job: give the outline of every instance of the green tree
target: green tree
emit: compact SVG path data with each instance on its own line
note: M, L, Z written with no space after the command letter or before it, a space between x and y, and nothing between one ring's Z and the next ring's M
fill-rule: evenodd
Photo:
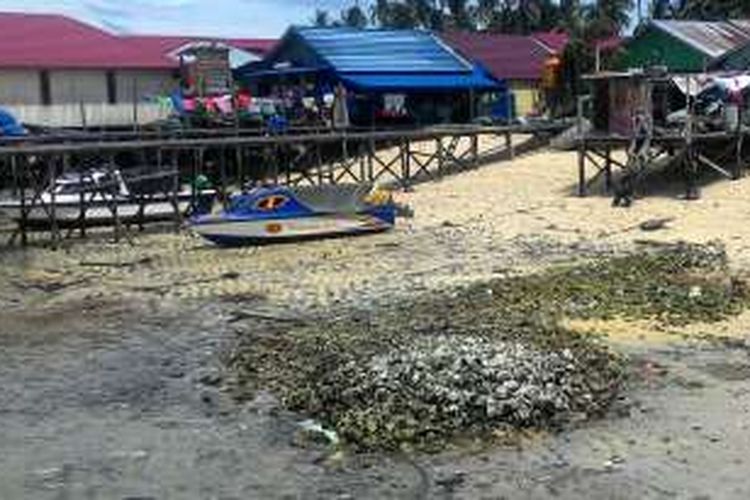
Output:
M446 4L448 12L447 24L453 29L466 30L476 29L472 18L467 0L446 0Z
M357 3L355 5L343 10L341 14L341 23L345 26L357 28L361 29L367 27L368 23L368 18L364 12Z
M687 19L714 20L724 20L734 18L742 18L750 16L750 1L746 0L678 0L674 8L674 14L676 18Z
M327 27L331 25L329 13L325 10L320 9L316 9L314 16L312 21L313 21L314 26L319 27Z
M442 30L444 18L441 7L435 0L376 0L371 9L371 19L373 23L382 27L398 29L409 28L420 28L436 30Z
M598 39L612 36L620 34L630 21L630 17L633 7L633 0L598 0L594 3L583 10L586 17L585 24L585 36L591 39Z
M373 7L372 16L373 23L383 27L397 29L406 29L418 27L418 23L413 8L405 3L396 1L382 0L377 0Z
M674 9L671 0L654 0L651 5L650 12L650 16L655 19L666 19L674 17Z

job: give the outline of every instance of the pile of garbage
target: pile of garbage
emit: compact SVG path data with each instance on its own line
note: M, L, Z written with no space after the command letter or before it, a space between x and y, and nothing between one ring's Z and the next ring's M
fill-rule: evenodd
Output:
M436 450L460 438L482 438L524 429L556 429L572 421L578 422L603 414L617 396L625 374L625 361L594 336L563 329L563 318L647 317L670 323L715 320L740 312L748 300L743 286L727 274L726 256L720 246L675 245L659 251L608 259L574 267L557 268L534 275L502 279L436 295L427 295L372 311L358 311L321 323L246 333L232 362L237 374L239 395L252 397L257 390L270 390L287 408L317 420L326 428L335 431L343 443L361 450L415 448Z
M335 371L329 381L318 388L318 396L335 420L337 430L344 439L365 448L396 448L403 443L412 443L424 448L440 448L450 436L489 434L507 428L546 427L562 416L593 411L603 394L611 389L613 379L597 380L581 365L582 359L568 348L558 352L544 351L516 342L495 341L475 336L440 336L419 338L412 345L375 357L362 366L353 361Z

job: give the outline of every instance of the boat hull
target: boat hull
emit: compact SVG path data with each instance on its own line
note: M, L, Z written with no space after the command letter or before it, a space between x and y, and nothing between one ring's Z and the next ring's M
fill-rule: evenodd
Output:
M218 218L211 220L204 220L193 226L193 230L205 238L221 246L257 245L358 235L381 232L392 228L393 224L373 214L330 214L293 218L272 218L261 220L229 220Z
M98 201L94 203L86 203L85 208L85 215L82 219L81 202L56 202L54 208L54 219L58 227L79 226L83 224L87 226L109 225L115 222L114 208L106 202ZM145 201L142 212L140 203L129 200L117 201L117 218L123 223L155 222L169 220L173 220L176 216L173 201L164 198ZM34 205L26 214L26 226L30 229L48 229L51 225L50 213L42 205ZM6 217L20 224L23 220L22 212L23 208L19 200L0 202L0 212ZM177 199L177 208L180 215L186 215L190 206L191 196L181 195Z

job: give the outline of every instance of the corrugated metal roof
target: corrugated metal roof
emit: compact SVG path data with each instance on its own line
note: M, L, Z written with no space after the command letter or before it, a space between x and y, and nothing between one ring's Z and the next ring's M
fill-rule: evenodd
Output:
M550 52L560 54L565 50L570 38L566 32L558 30L553 31L541 32L532 33L532 37L542 43Z
M527 36L483 33L451 32L440 35L444 41L466 57L482 64L494 77L524 80L537 80L541 78L544 64L550 53L547 48L532 37Z
M651 23L658 28L709 56L713 58L719 57L727 52L745 44L750 41L750 21L739 21L713 22L695 21L655 20Z
M470 72L473 66L456 54L430 33L416 30L360 30L352 28L296 28L295 30L317 54L338 72L355 73L391 72L396 73L443 73Z

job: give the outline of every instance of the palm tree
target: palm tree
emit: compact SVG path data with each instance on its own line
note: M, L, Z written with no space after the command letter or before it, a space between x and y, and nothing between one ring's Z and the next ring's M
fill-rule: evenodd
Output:
M367 17L357 3L355 5L343 10L341 14L341 21L344 26L347 26L361 29L366 27L368 23Z
M321 27L328 27L330 24L329 13L325 10L321 9L317 9L315 12L312 22L313 22L314 26Z

